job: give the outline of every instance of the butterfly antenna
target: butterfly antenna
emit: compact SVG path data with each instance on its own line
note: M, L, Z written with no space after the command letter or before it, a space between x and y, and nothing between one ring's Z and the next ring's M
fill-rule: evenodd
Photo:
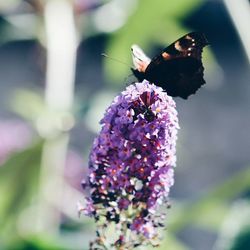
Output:
M113 58L104 53L103 53L100 55L104 57L118 62L131 68L132 66L127 63L124 62L119 60L120 59Z

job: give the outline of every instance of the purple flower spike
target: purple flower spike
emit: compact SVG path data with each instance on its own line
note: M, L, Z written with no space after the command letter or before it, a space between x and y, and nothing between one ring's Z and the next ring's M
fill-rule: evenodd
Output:
M163 215L159 210L160 205L168 205L167 200L170 188L174 182L173 176L176 159L175 152L178 124L177 112L175 108L175 102L161 88L144 81L129 86L118 96L114 100L101 121L102 128L100 133L94 142L89 161L89 173L86 187L89 188L90 193L86 204L85 214L94 217L98 224L97 239L90 244L90 249L96 249L101 246L108 249L133 249L138 246L148 244L156 246L154 242L160 237L158 228L162 227ZM115 223L117 235L113 242L108 244L102 239L107 239L104 228L110 227L108 226Z

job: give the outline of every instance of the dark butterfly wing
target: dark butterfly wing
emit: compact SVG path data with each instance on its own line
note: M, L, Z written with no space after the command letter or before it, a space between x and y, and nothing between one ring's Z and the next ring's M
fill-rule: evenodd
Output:
M144 72L138 72L137 70L133 70L134 75L138 78L138 80L146 79L150 81L163 88L169 95L174 96L178 96L187 99L189 95L194 94L205 82L203 76L204 69L202 63L201 59L202 49L209 43L203 33L196 32L192 32L182 37L163 50L162 53L154 57Z
M162 53L161 54L156 56L152 61L155 60L160 57L162 57L166 60L171 58L168 57L175 58L180 58L187 57L189 56L198 59L196 60L201 60L201 55L203 47L204 47L209 44L204 34L199 32L192 32L185 35L164 49Z

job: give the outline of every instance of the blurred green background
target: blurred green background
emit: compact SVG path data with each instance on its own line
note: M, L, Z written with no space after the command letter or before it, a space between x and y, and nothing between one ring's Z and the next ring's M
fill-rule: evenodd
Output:
M250 33L248 28L250 19L250 8L248 0L177 0L173 1L159 0L46 0L0 0L0 250L88 250L88 243L95 235L93 221L83 217L79 218L77 212L77 202L83 200L80 181L87 175L88 155L93 140L99 130L98 123L114 96L135 80L131 75L129 66L105 58L100 55L105 53L129 65L132 64L130 46L135 43L140 45L151 57L185 33L195 30L204 31L211 45L205 48L203 59L205 70L206 85L187 100L176 99L181 129L178 136L177 151L178 160L175 175L175 184L171 191L172 208L168 213L163 243L160 249L175 250L246 250L250 249L250 101L250 74L249 70L250 52Z

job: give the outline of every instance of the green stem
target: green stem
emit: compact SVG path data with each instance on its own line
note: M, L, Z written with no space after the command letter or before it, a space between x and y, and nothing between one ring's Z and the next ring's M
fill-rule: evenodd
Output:
M60 210L57 208L62 206L64 183L64 170L69 138L69 131L73 124L73 118L71 111L73 103L76 53L77 42L76 37L76 32L74 20L73 2L66 0L46 0L44 7L44 16L46 37L47 53L47 63L46 80L45 99L48 114L38 124L39 132L45 139L42 156L40 179L40 185L38 225L38 231L49 233L54 233L58 232L60 223Z

